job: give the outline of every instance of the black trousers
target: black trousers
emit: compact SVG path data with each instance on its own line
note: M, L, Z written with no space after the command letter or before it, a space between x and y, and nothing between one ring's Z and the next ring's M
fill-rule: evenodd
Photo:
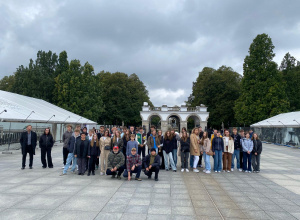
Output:
M63 148L63 164L66 165L66 162L69 152L67 148Z
M116 170L118 171L113 172L109 169L107 169L106 174L109 175L116 175L117 173L117 176L121 176L121 175L123 172L125 168L124 164L123 166L120 167Z
M99 163L100 155L99 158L96 158L96 163L95 161L96 166L99 166Z
M26 160L27 154L28 152L30 157L29 160L29 167L32 167L33 163L33 150L31 145L26 145L26 146L23 153L22 158L22 167L25 167L26 165Z
M138 154L143 157L142 158L146 157L145 156L145 146L143 147L138 147Z
M96 157L98 156L91 156L89 159L89 167L88 172L95 171L95 167L97 159L99 162L99 158Z
M199 158L198 165L202 165L202 156L204 155L200 154Z
M159 167L160 166L153 166L155 167L151 167L151 170L150 168L148 172L145 168L144 174L145 173L148 177L151 177L153 172L155 172L155 179L158 179Z
M159 150L158 154L161 158L162 162L161 163L160 169L165 169L165 165L164 160L163 152L161 149L161 153Z
M241 149L240 152L240 169L243 169L243 149Z
M47 163L48 161L48 165L49 169L51 167L53 167L52 159L51 154L52 147L51 149L51 147L49 148L42 147L41 150L41 160L43 167L47 167ZM46 159L46 153L47 155L47 162Z

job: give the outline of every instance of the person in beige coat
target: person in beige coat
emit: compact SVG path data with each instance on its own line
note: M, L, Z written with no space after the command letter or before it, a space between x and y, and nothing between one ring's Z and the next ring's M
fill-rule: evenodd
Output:
M104 175L106 170L107 170L107 166L108 156L110 152L112 147L111 144L111 138L109 136L109 131L108 129L104 131L104 137L103 135L100 139L100 147L101 155L100 153L101 168L100 175Z
M230 134L228 130L225 130L225 136L223 138L224 146L223 163L223 172L230 172L231 169L232 155L234 151L234 141Z
M199 170L197 168L198 163L200 154L200 144L199 146L200 141L199 132L199 127L198 129L197 127L192 130L192 134L190 136L190 154L194 156L193 168L193 172L197 172L198 174Z

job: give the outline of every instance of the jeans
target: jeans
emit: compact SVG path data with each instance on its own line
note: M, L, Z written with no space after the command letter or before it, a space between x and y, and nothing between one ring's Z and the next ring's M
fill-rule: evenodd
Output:
M232 160L231 167L233 170L234 166L234 160L236 157L237 163L237 169L240 169L240 150L239 149L235 149L233 155L232 156Z
M66 174L68 169L69 169L70 164L71 164L73 158L73 163L71 171L74 172L77 164L77 158L73 156L75 155L73 153L69 153L67 158L65 167L64 168L63 173Z
M193 168L194 156L192 155L190 155L190 167Z
M210 156L211 155L207 155L205 151L203 154L203 155L205 163L205 168L207 171L211 171Z
M181 168L186 169L188 169L188 164L189 156L189 152L181 152Z
M175 168L177 165L177 149L173 149L172 151L173 161L174 159Z
M260 154L254 155L256 154L252 154L252 159L251 159L252 161L253 171L260 171Z
M47 167L47 163L48 161L48 166L49 168L51 167L52 169L53 165L52 161L51 152L52 148L50 147L42 147L41 150L41 160L43 167L47 168L45 167ZM46 153L47 154L47 162L46 160Z
M109 175L116 175L117 173L117 176L121 176L121 175L123 172L125 168L124 164L123 166L120 167L116 170L118 171L113 172L109 169L106 170L106 174Z
M139 178L140 177L141 169L142 171L142 166L139 166L135 167L136 168L132 171L133 170L130 170L130 174L132 177L132 173L136 173L136 178ZM126 177L128 177L128 172L124 172L123 176Z
M247 171L252 171L251 164L251 158L252 154L250 153L249 155L247 152L243 152L243 169L244 171L249 170Z
M176 167L173 160L172 153L173 152L171 152L167 154L163 149L164 158L165 162L165 166L166 170L169 169L169 159L171 164L172 170L176 170Z
M78 169L78 173L84 174L86 170L86 158L77 158Z
M194 154L193 170L194 169L196 169L198 164L199 158L199 156L195 156Z
M158 179L159 167L160 166L153 166L155 167L151 167L151 170L150 168L148 172L145 168L144 174L145 173L148 177L151 177L153 172L155 172L155 179Z
M222 150L215 150L214 161L214 171L221 171L222 169Z
M33 150L31 145L26 145L25 149L23 150L26 151L21 153L23 153L22 158L22 167L25 167L27 154L28 152L30 157L29 160L29 167L32 167L33 163Z

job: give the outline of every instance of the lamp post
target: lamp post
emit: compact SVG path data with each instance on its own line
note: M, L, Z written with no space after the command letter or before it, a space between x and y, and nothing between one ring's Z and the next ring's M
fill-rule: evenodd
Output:
M5 108L1 113L0 111L0 114L5 113L3 112L7 112L7 111Z

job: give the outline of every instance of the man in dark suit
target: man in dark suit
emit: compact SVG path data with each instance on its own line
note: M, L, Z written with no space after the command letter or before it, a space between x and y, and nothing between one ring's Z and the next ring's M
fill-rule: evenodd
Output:
M25 166L27 153L29 153L30 158L29 161L29 168L32 169L33 161L33 155L35 155L35 150L37 143L37 136L35 132L31 131L33 126L29 125L26 127L26 132L23 132L21 136L20 141L22 153L22 168L20 169L25 169Z

